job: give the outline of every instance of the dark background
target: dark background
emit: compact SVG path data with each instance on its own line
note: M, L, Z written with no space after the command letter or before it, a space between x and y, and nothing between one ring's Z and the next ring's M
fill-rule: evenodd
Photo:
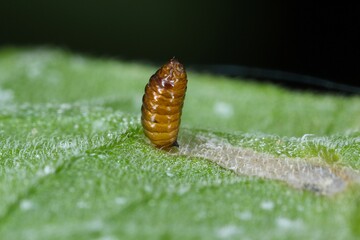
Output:
M300 1L237 1L233 0L209 1L184 0L180 1L155 1L145 0L139 1L91 0L85 1L16 0L0 2L0 47L8 45L17 46L49 45L62 47L82 53L103 57L113 57L127 60L146 61L162 63L175 56L187 66L234 76L254 77L260 80L271 79L275 82L280 81L296 87L306 88L342 90L342 85L332 85L319 79L303 77L304 75L326 79L334 83L353 86L343 88L344 91L359 91L355 88L360 85L359 62L360 53L359 49L360 17L360 6L359 2L337 4ZM282 72L262 71L264 69L282 70ZM296 73L301 75L283 74L284 71Z

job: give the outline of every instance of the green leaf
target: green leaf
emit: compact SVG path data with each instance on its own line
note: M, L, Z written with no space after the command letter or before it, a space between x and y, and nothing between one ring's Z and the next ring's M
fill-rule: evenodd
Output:
M360 154L360 98L289 91L272 85L256 83L249 80L233 80L218 76L188 72L189 83L183 113L178 152L165 152L152 147L142 133L140 122L140 107L145 84L158 67L106 59L96 59L56 49L40 48L19 49L5 48L0 51L0 239L355 239L359 238Z

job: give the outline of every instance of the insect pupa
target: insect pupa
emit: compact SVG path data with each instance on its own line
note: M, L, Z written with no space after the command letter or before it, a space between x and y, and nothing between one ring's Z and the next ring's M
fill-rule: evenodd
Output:
M174 58L164 65L153 75L151 77L145 88L145 94L143 95L141 112L142 114L141 121L145 135L157 148L166 149L174 146L178 146L177 140L181 119L182 110L187 86L187 75L183 65Z

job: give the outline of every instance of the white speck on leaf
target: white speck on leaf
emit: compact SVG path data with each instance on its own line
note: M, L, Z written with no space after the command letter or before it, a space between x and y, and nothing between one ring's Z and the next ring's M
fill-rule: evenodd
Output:
M173 177L174 175L175 174L171 173L171 169L169 167L166 172L166 175L169 177Z
M261 204L261 208L264 210L269 210L267 211L273 210L274 206L274 203L271 201L263 201Z
M218 237L222 239L231 238L235 236L233 235L237 235L241 233L242 233L242 229L234 225L227 225L229 226L224 226L218 229L217 230L216 232Z
M118 205L122 205L126 204L127 200L126 198L122 197L118 197L116 198L115 199L115 203Z
M222 118L229 118L233 116L234 112L233 106L231 104L223 102L216 102L214 106L214 113Z
M240 219L246 221L251 219L252 217L252 213L248 211L244 211L244 212L237 213L236 216Z
M70 104L66 104L64 103L63 105L62 103L57 111L58 114L62 114L67 111L71 109L71 105Z
M104 224L102 220L100 219L94 219L94 220L89 222L86 224L88 229L92 231L97 231L101 230L104 226Z
M28 200L24 199L26 200L22 200L20 203L20 209L25 211L29 210L33 208L33 205L32 201Z
M54 172L54 169L51 167L47 165L47 167L46 165L43 171L45 175L46 175L50 174Z
M178 190L178 194L181 195L182 195L189 191L190 189L190 187L188 186L181 186Z
M89 206L86 202L82 201L78 201L80 202L77 202L77 207L83 209L89 208Z
M4 90L0 89L0 104L5 103L7 103L13 100L14 96L13 92L9 90Z
M303 228L303 224L301 220L298 219L294 220L289 219L284 217L280 217L276 219L276 223L279 229L286 230L301 230Z

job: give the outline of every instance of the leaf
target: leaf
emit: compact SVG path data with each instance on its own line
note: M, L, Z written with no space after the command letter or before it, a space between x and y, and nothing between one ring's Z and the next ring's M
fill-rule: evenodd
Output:
M265 239L356 239L359 235L359 187L358 180L360 148L359 144L360 100L358 96L348 97L292 92L271 85L190 72L188 89L184 105L179 152L170 153L154 149L143 136L139 121L140 106L144 87L156 67L111 60L90 58L58 49L36 48L23 49L5 48L0 51L0 239ZM228 150L210 156L181 154L186 146L199 146L199 144L216 149L217 146L249 152L258 156L266 156L281 164L297 159L307 164L315 160L349 185L346 189L327 197L308 189L296 189L280 181L263 178L258 175L248 176L217 164L219 159L234 159ZM338 175L338 169L351 169L344 175ZM290 177L289 169L285 167L286 176Z

